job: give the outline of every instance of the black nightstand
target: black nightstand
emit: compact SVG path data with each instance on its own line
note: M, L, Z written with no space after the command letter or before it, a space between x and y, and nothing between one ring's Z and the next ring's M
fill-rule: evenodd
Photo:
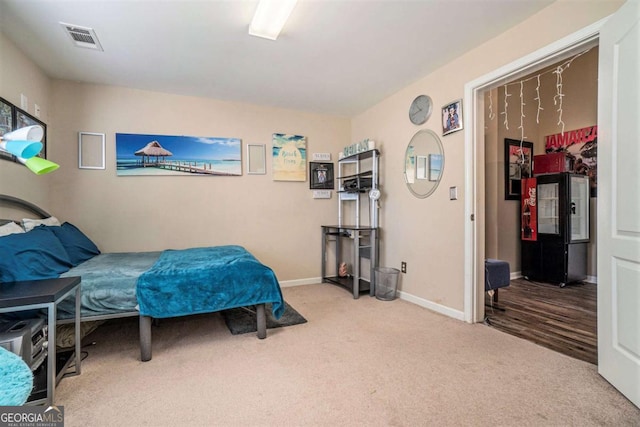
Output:
M48 405L54 405L55 387L61 378L66 375L79 375L81 371L80 328L80 304L81 298L80 277L66 277L51 279L4 283L0 283L0 313L4 313L46 308L48 316L48 343L47 347L46 370L42 366L34 372L34 391L27 404L35 404L44 403ZM56 340L57 304L75 292L75 351L71 352L65 364L60 369L56 370L56 366L59 358L56 354ZM40 397L43 393L37 389L38 379L38 372L43 372L46 377L46 397ZM74 372L66 373L67 368L72 360L75 360Z

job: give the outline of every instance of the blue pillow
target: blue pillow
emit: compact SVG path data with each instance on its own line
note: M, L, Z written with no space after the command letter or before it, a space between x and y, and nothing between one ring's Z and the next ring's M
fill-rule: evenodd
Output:
M58 238L69 256L71 262L74 267L100 253L100 252L96 245L84 234L75 226L67 222L58 227L49 227Z
M52 278L57 278L61 274L69 270L72 266L70 259L61 242L51 230L52 227L41 226L29 232L8 235L0 238L0 282L6 282Z

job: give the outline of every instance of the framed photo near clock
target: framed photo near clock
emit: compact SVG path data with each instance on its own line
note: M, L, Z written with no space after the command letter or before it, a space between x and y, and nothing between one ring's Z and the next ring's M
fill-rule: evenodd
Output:
M442 107L442 122L443 136L463 129L463 124L462 99L460 99L449 103Z

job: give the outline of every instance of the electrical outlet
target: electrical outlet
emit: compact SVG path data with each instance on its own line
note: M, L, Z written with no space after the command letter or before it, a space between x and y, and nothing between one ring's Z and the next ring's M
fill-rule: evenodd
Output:
M406 273L407 271L407 266L406 262L401 262L401 271L402 273Z

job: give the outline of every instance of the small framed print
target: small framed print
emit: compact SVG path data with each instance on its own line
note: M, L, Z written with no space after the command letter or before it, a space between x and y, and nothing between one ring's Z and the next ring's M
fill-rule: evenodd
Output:
M521 180L532 177L533 155L533 142L516 140L505 138L504 142L505 180L505 200L520 200L521 194Z
M105 163L105 133L83 132L79 132L78 143L78 147L79 169L99 169L103 170L106 168Z
M442 120L443 136L463 129L462 103L462 99L452 102L442 107Z
M10 103L2 98L0 98L0 136L1 136L14 130L14 125L15 109L14 105Z
M40 125L43 129L44 133L42 140L43 147L38 156L46 159L47 143L46 144L47 134L47 129L46 124L24 111L19 108L15 107L15 122L14 129L19 129L28 126L36 125Z
M439 154L429 154L429 181L438 181L440 180L443 168L443 155Z
M334 189L334 172L333 163L310 162L310 189Z
M0 136L1 136L14 130L15 112L15 106L4 99L0 97ZM3 150L0 150L0 159L3 159L11 161L15 160L15 156Z
M266 148L264 144L247 144L247 174L258 175L262 175L266 174Z
M427 162L427 156L416 156L416 179L421 180L419 179L426 180L427 178L427 173L428 169Z

